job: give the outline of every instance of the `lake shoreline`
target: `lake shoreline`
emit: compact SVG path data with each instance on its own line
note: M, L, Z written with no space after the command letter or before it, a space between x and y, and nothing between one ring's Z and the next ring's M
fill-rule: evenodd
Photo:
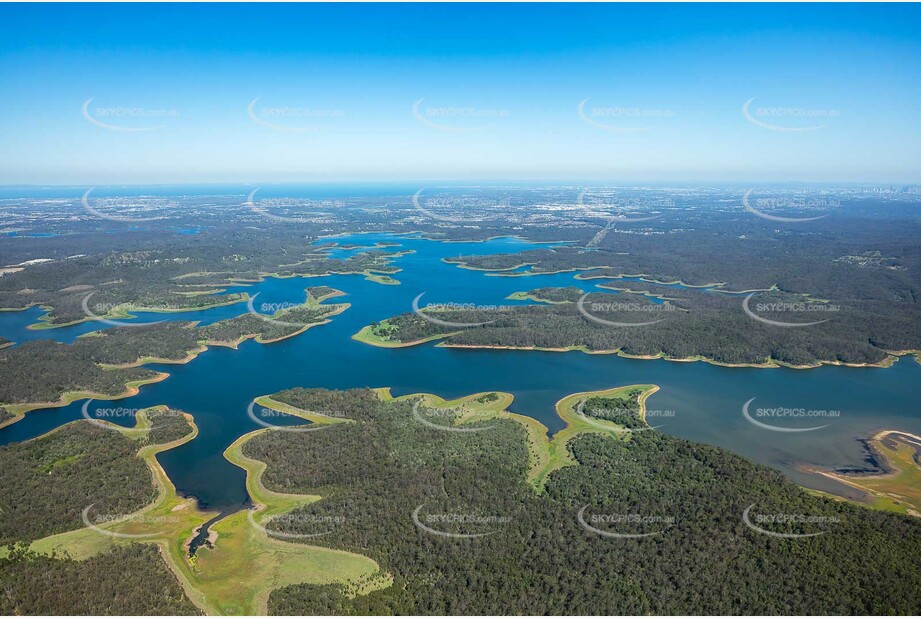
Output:
M89 322L97 321L102 322L106 320L121 320L136 319L136 313L158 313L167 314L203 311L247 302L250 298L247 292L241 292L241 297L230 300L226 300L198 307L178 308L153 308L133 305L126 303L124 307L120 307L105 315L94 317L87 316L74 321L63 323L54 323L44 319L55 308L50 305L37 305L47 314L38 318L39 321L27 326L27 330L46 330L69 327ZM134 325L139 323L130 323Z
M120 364L98 364L105 369L122 369L137 368L149 364L169 364L180 365L187 364L212 347L225 347L237 350L240 344L250 339L264 345L275 343L294 337L316 326L320 326L331 322L331 318L347 310L351 306L348 302L334 305L321 305L334 311L325 314L323 321L310 323L295 332L272 339L262 339L260 333L245 335L233 341L202 340L199 347L189 352L183 359L166 359L155 357L142 357L130 363ZM126 391L113 397L88 391L71 391L63 393L58 402L46 402L15 404L3 404L1 407L14 416L0 422L0 429L19 421L28 413L38 410L64 407L82 399L117 400L138 395L141 386L156 383L167 379L171 374L157 371L157 375L147 380L137 380L126 383ZM328 294L327 297L345 294L337 290L338 294ZM315 301L317 307L320 301Z
M868 508L899 513L921 519L921 492L918 481L921 476L921 463L918 458L921 448L921 436L905 431L894 429L885 429L874 432L871 437L859 439L868 453L864 468L843 468L833 469L811 466L799 467L805 472L827 478L859 492L859 497L852 498L830 495ZM891 436L894 440L890 445L883 442Z
M839 361L821 361L807 365L794 365L771 359L767 362L759 364L753 363L726 363L700 356L681 358L673 358L662 355L634 355L618 350L590 350L582 346L573 346L552 348L535 346L474 345L452 343L449 341L441 341L435 346L444 348L552 352L569 352L576 351L594 355L616 355L623 358L637 360L663 360L673 362L702 362L716 366L731 368L747 368L770 369L783 368L801 370L818 368L825 365L858 368L889 368L903 356L915 355L917 361L921 364L921 350L893 351L886 351L887 357L876 363L846 363ZM424 339L405 342L392 342L380 338L370 332L371 326L367 325L350 338L365 344L382 348L406 348L448 338L456 333L437 334Z
M14 404L5 404L1 406L8 412L14 416L0 423L0 429L22 420L26 414L39 410L61 408L83 399L101 400L112 401L133 397L140 392L140 387L160 382L168 378L171 374L163 372L156 372L156 375L144 380L134 380L125 383L126 390L122 393L113 396L87 391L70 391L63 393L57 402L49 402Z

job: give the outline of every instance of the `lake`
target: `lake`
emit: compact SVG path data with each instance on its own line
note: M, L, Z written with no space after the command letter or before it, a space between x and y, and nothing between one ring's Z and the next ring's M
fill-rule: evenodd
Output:
M295 386L337 389L390 386L396 395L427 391L448 398L489 390L507 391L516 396L511 411L537 418L553 432L561 427L553 405L566 394L638 383L655 383L662 389L649 399L650 422L669 434L726 448L752 460L775 467L805 486L848 494L845 486L801 471L796 466L861 466L866 455L858 439L886 427L921 434L921 366L907 356L888 369L827 366L806 370L719 367L700 362L684 363L569 352L448 349L431 343L408 348L382 349L355 342L350 336L369 323L411 310L412 299L424 292L422 303L516 304L503 299L513 292L548 286L575 286L589 292L600 280L578 281L572 273L519 277L498 277L441 262L444 257L515 252L540 246L515 238L499 238L480 243L445 243L413 237L376 234L326 238L344 244L400 243L387 250L414 250L393 263L403 271L393 275L402 285L380 285L353 274L314 278L268 279L258 284L227 289L260 294L256 303L303 303L305 286L328 285L348 294L327 302L350 302L352 307L329 322L290 339L266 345L247 340L237 350L213 347L186 365L147 365L170 374L167 380L143 387L137 396L116 402L94 401L89 408L118 406L134 408L163 404L192 413L201 431L196 439L158 457L180 493L197 497L203 508L231 511L248 504L243 471L223 459L222 452L239 436L259 427L246 415L253 398ZM0 430L0 444L29 439L81 417L82 401L64 407L31 412L22 420ZM0 335L20 343L28 339L51 338L66 342L103 325L91 323L50 330L28 331L25 327L43 313L34 308L25 311L0 313ZM768 421L789 428L826 425L819 429L798 434L766 430L744 419L742 406L754 396L754 407L837 411L839 415L818 419L787 418ZM208 310L176 314L139 314L139 321L198 319L210 322L246 312L245 303ZM331 255L339 258L356 250L336 249Z

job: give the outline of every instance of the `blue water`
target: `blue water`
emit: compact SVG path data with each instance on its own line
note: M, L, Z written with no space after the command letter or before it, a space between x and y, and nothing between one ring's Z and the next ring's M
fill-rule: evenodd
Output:
M382 349L355 342L350 337L365 325L410 310L412 299L424 292L422 303L514 304L504 298L513 292L548 286L575 286L587 292L602 280L579 281L570 273L522 277L497 277L443 263L443 257L520 251L538 246L510 237L479 243L442 243L413 237L371 234L334 237L336 243L369 246L379 241L396 242L413 253L396 259L398 286L379 285L356 275L266 280L245 289L260 294L259 303L303 302L305 286L330 285L348 294L329 302L350 302L352 307L326 324L292 338L265 346L249 340L237 349L212 348L187 365L148 366L171 374L167 380L143 387L139 395L119 402L93 402L89 408L118 405L135 408L163 404L192 413L201 431L196 439L158 457L179 491L197 497L204 507L233 510L247 503L243 471L223 459L222 452L239 436L258 427L247 415L247 406L255 397L295 386L337 388L390 386L396 395L427 391L448 398L480 391L499 390L514 393L513 411L535 417L553 431L562 427L553 404L568 393L636 383L655 383L662 389L648 400L648 410L666 412L652 422L670 434L727 448L755 461L774 466L805 486L846 492L838 483L799 471L797 464L824 466L860 465L865 455L857 439L885 427L921 433L921 365L906 357L887 369L826 366L812 370L725 368L707 364L625 359L614 355L498 350L454 350L429 344L408 348ZM742 405L754 396L759 406L838 410L841 416L819 420L785 419L774 423L791 427L827 424L825 428L796 435L763 430L742 418ZM82 401L65 407L31 412L21 421L0 430L0 444L31 438L81 416ZM42 313L37 308L21 312L0 313L0 334L17 342L44 336L71 342L77 334L100 327L96 323L43 331L24 330ZM183 314L145 314L137 320L180 319L220 320L246 311L245 303L201 312L196 319ZM336 258L354 251L334 250Z
M46 330L36 330L28 328L31 324L36 324L46 312L38 307L33 306L21 311L11 312L0 312L0 336L18 344L37 339L52 339L65 343L72 343L80 335L110 327L104 323L93 321L82 322L71 326ZM195 321L204 325L238 316L247 310L245 302L208 309L171 313L137 312L132 319L120 319L125 323L149 323L166 320ZM250 290L252 286L230 286L222 294Z
M33 238L51 238L56 237L61 235L54 233L47 233L41 232L22 234L15 231L5 232L5 236L14 237L20 237L18 236Z

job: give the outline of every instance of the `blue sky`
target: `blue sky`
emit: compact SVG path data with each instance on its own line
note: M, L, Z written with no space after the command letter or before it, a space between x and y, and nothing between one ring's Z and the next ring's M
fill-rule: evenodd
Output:
M921 8L916 5L497 5L49 5L0 5L0 184L75 184L377 180L419 180L802 181L920 182L921 169Z

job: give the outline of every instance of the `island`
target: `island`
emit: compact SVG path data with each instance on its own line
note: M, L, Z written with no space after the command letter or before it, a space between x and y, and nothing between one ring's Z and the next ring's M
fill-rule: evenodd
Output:
M266 345L292 337L325 323L349 307L348 303L322 304L325 300L342 295L341 291L325 286L306 288L306 301L301 305L283 309L269 315L253 312L203 326L193 322L167 321L145 326L122 326L96 331L80 337L71 346L48 340L38 340L0 350L0 361L8 378L0 382L0 426L17 421L27 412L42 408L63 406L80 399L119 399L136 394L141 386L165 379L169 374L148 370L141 366L151 363L187 363L211 346L236 347L249 338Z

